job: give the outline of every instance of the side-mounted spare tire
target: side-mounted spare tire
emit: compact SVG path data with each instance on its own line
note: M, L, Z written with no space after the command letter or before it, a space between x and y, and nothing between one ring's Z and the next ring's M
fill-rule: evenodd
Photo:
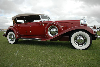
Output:
M46 26L46 30L45 33L47 38L53 37L59 34L61 30L61 26L60 28L59 24L49 24Z
M84 31L77 31L73 33L72 33L70 38L70 42L73 47L77 49L84 50L89 48L92 42L92 36L88 33Z
M16 39L15 34L15 33L11 31L12 32L8 32L7 39L10 44L14 44L18 42L18 39Z
M58 30L57 26L53 25L52 24L49 28L48 26L48 35L52 37L58 34Z

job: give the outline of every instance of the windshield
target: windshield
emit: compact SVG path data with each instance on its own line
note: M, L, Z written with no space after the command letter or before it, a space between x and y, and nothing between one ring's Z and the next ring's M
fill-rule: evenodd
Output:
M51 19L46 15L41 15L41 20L45 21L49 21Z

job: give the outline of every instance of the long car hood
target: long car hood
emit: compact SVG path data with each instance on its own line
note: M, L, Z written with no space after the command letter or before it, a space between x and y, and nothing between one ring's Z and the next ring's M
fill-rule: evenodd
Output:
M58 22L61 26L68 27L80 26L80 20L62 20L58 21L54 21L57 23Z
M70 25L70 24L74 26L80 26L80 20L60 20L56 21L44 21L44 23L53 23L51 22L59 23L61 25L65 26L66 25Z
M80 23L80 20L60 20L58 21L54 21L57 22L61 22L59 23L64 22L62 23L67 22L68 23L69 22L73 22L71 23L76 22Z
M44 23L49 23L54 22L65 23L76 23L74 22L79 23L80 23L80 20L58 20L56 21L44 21Z

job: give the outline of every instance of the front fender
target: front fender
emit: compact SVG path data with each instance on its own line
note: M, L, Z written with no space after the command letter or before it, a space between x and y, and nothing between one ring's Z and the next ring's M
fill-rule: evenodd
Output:
M68 32L74 30L78 30L76 29L81 30L85 30L92 34L94 34L94 32L90 27L86 26L77 26L69 28L65 31Z

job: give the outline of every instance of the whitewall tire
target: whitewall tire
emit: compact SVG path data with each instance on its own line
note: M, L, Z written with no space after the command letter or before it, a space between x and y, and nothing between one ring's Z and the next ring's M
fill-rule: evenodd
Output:
M92 42L92 39L91 34L90 36L87 32L83 31L77 31L73 33L70 38L70 42L74 48L82 50L89 48Z
M17 43L18 39L16 39L15 34L14 32L9 32L7 36L7 39L10 44L12 44Z

